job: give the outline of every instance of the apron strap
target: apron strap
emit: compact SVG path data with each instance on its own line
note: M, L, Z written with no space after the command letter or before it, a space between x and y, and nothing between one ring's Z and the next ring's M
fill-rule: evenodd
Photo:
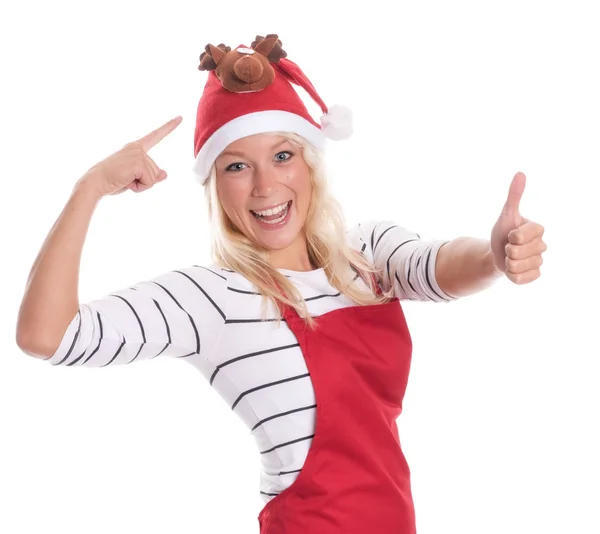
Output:
M301 320L301 319L296 309L285 303L281 302L276 302L284 319L288 322L291 320ZM284 296L284 292L280 285L275 281L275 284L278 288L282 296Z
M369 277L370 277L375 287L375 291L377 296L381 296L382 294L382 290L378 282L378 280L375 274L374 273L370 273ZM361 278L365 283L368 287L368 283L367 281L360 271L358 273L361 277ZM359 257L363 255L362 254L355 250L354 251Z

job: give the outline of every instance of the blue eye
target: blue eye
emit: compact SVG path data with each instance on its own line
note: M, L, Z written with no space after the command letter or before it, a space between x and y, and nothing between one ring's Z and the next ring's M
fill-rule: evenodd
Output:
M290 151L282 151L275 155L276 160L280 162L286 161L290 159L293 155Z
M228 166L227 166L225 170L231 172L238 172L242 170L241 166L245 166L245 164L243 163L237 162L239 163L234 163Z

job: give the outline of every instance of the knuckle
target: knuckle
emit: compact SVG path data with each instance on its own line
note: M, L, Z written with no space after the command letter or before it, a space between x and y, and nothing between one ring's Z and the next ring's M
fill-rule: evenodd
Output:
M515 259L517 259L518 255L517 256L518 245L513 245L515 244L508 243L505 247L505 252L508 257Z
M507 272L506 275L508 279L512 282L516 284L518 284L518 281L517 276L515 273Z
M515 273L514 276L514 281L517 285L521 285L525 282L523 273Z
M512 273L517 273L518 271L519 262L516 260L507 257L506 260L506 269Z
M141 149L141 147L138 141L131 141L124 146L124 148L131 150L137 150Z
M145 152L142 146L138 141L134 141L133 143L132 141L130 148L135 155L137 157L141 157L142 159L145 155Z

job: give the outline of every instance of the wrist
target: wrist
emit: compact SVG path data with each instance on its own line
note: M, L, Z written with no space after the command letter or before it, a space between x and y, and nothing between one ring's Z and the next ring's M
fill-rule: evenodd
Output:
M492 253L491 249L486 253L484 261L487 266L487 271L490 277L496 277L494 278L500 277L504 275L504 271L497 266L493 252Z
M86 173L78 180L74 187L73 192L74 195L83 196L96 203L100 201L105 195L105 194L101 192L97 185L97 182L93 175Z

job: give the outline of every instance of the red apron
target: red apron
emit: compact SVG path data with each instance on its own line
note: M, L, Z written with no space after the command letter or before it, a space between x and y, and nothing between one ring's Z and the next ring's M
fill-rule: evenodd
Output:
M401 448L396 421L402 410L402 404L408 380L412 351L412 341L399 300L395 299L385 304L348 307L334 310L317 317L317 330L310 330L292 307L284 308L284 318L298 340L314 387L317 409L315 434L303 467L295 481L286 489L266 503L258 517L261 534L415 534L416 528L410 481L410 471Z

